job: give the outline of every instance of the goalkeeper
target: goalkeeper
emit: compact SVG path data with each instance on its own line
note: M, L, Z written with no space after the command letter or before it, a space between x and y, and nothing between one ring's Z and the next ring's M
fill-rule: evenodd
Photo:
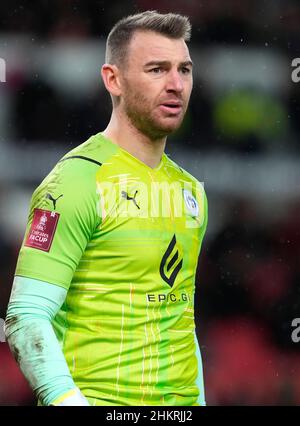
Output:
M102 79L112 99L113 109L110 122L104 131L95 135L65 155L33 193L27 227L18 259L12 291L6 317L6 336L15 357L41 405L205 405L201 357L195 331L194 310L195 275L200 248L207 224L207 201L202 185L193 177L168 158L164 152L167 136L180 126L187 108L192 88L192 63L186 42L190 37L191 25L185 16L148 11L121 19L112 29L107 39L106 62L102 68Z

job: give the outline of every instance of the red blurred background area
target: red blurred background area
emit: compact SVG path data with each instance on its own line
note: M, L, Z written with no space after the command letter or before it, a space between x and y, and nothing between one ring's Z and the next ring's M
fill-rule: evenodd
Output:
M217 321L211 325L206 341L210 358L206 374L207 386L207 400L214 404L239 405L251 405L300 404L299 386L300 372L300 354L283 354L273 343L268 331L264 325L252 319L246 319L242 317L235 317L227 320Z
M10 351L7 343L0 343L0 390L0 397L1 405L32 405L34 402L34 398L31 390L28 385L17 364L13 358Z

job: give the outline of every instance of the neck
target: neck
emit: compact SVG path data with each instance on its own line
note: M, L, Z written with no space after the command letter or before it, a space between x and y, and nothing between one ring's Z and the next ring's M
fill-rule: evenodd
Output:
M107 128L101 133L113 142L143 162L150 167L154 168L158 166L161 160L165 147L166 141L166 137L160 138L162 139L153 140L142 133L131 124L128 118L121 118L119 114L114 110Z

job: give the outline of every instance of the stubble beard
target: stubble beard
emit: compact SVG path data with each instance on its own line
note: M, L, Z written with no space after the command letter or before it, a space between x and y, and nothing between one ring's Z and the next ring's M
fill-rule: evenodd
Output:
M185 113L185 109L183 112L176 126L172 125L163 124L160 120L155 118L153 113L149 107L147 107L149 103L148 99L140 93L139 94L130 92L131 89L128 89L124 97L124 110L127 117L131 125L136 128L139 132L143 134L153 141L162 139L166 137L178 129L182 123Z

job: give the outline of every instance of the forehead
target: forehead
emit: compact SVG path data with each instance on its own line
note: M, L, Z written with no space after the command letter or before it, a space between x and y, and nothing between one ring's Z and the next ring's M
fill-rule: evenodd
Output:
M182 39L173 39L163 35L150 31L136 31L133 35L128 48L128 56L130 57L130 61L134 60L143 63L154 60L167 60L180 62L190 60L189 50L184 40Z

